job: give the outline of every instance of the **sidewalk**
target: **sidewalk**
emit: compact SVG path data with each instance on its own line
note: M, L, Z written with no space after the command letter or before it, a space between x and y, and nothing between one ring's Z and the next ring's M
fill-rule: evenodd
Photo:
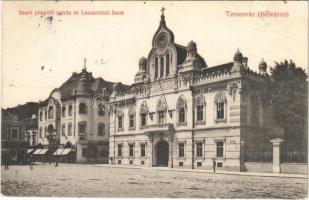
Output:
M183 172L202 173L209 173L213 174L215 173L211 170L207 170L187 169L172 168L164 167L148 167L130 166L120 165L102 164L97 164L92 166L98 167L102 167L119 168L138 169L149 170L170 171L179 171ZM269 173L249 172L226 171L219 170L221 171L216 171L215 175L216 174L236 175L249 176L254 176L269 177L273 177L292 178L299 178L306 179L308 178L307 175L303 174L285 174Z

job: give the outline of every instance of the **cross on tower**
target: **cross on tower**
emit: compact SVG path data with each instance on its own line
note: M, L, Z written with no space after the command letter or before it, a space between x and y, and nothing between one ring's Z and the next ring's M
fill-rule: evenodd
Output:
M163 16L164 14L165 8L163 6L161 10L162 14Z
M87 59L85 57L84 59L84 68L86 71L86 63Z

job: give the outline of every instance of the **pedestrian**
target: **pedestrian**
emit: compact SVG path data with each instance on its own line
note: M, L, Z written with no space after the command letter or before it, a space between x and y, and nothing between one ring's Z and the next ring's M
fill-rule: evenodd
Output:
M10 155L8 154L7 153L6 159L6 163L5 164L6 170L9 170L10 159Z
M55 167L58 167L58 158L56 158L56 162Z
M216 162L214 157L213 159L213 171L215 174L216 170Z

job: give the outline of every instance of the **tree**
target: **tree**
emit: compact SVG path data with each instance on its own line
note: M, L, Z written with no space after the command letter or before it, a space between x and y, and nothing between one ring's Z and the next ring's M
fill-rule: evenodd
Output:
M272 99L274 111L274 118L276 122L280 127L284 129L284 136L285 144L291 148L299 150L304 150L307 145L307 120L308 104L307 75L305 71L300 67L296 67L295 63L291 59L289 62L287 60L279 63L275 62L275 67L270 69L271 71L271 86Z

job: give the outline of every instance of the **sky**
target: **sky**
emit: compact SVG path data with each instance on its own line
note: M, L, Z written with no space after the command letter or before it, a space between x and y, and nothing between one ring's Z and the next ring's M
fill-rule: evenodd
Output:
M107 81L120 82L127 84L132 84L138 68L138 61L140 57L147 56L151 48L152 38L159 25L161 8L164 7L167 26L172 30L175 36L175 42L185 46L192 40L196 42L199 54L204 58L209 67L232 61L235 52L239 48L243 55L248 57L248 64L251 69L258 71L258 65L262 58L267 62L270 67L274 66L274 62L286 59L291 59L300 67L304 68L308 73L308 7L307 2L262 1L230 2L225 1L221 2L171 2L167 1L145 2L117 2L107 1L101 2L93 1L89 2L38 1L34 2L4 1L2 17L2 51L1 76L2 83L1 102L2 108L11 107L31 101L45 100L53 89L58 87L71 76L73 72L81 72L85 57L87 61L87 70L92 72L94 77L101 77ZM226 11L235 12L253 12L256 16L257 12L264 11L288 13L288 17L230 17L226 15ZM124 15L95 15L89 16L81 15L81 11L100 11L122 11ZM49 20L48 16L35 15L35 11L50 11L54 11L53 19ZM32 15L21 15L20 11L28 11L32 11ZM64 15L66 11L71 11L71 15ZM73 11L78 11L80 15L74 15ZM61 16L57 16L57 12L63 12Z

